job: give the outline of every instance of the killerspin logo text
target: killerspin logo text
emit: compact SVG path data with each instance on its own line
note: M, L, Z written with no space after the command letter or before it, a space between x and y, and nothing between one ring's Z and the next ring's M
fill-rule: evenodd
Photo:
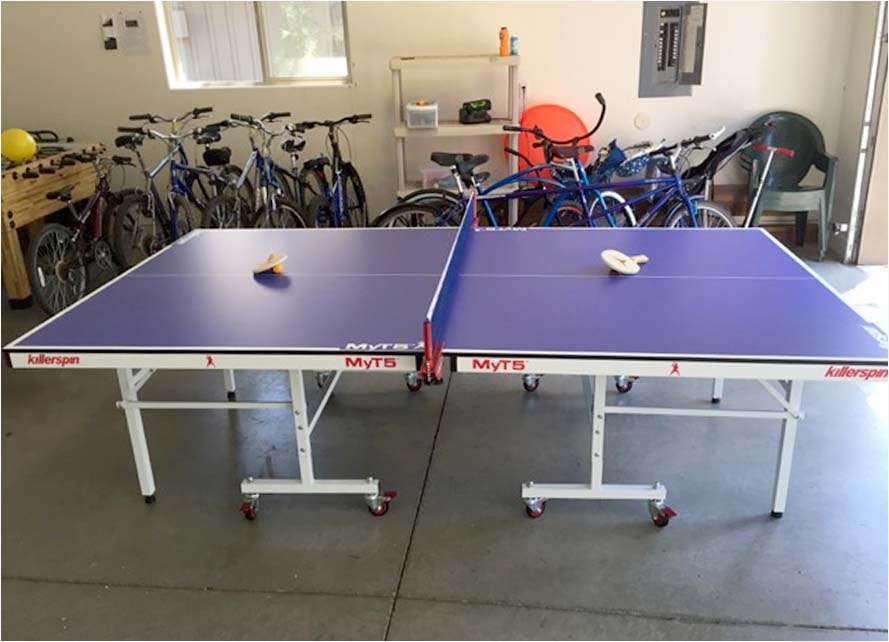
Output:
M862 368L843 365L845 366L831 366L825 371L824 378L851 378L867 380L876 379L886 379L889 375L889 369L885 368Z
M37 354L28 354L27 359L27 365L32 366L62 367L80 364L80 357L75 355L55 355L39 353Z

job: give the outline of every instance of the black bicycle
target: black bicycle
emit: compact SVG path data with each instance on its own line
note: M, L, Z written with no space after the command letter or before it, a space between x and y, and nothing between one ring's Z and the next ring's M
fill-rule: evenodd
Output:
M79 210L74 204L74 184L46 194L46 198L64 203L70 218L65 224L54 222L46 224L31 241L28 250L27 269L33 295L40 307L50 315L54 315L84 296L89 286L91 265L101 272L114 275L118 270L109 240L115 207L119 206L124 195L131 194L136 190L114 192L110 189L109 174L113 166L132 166L131 158L124 156L105 157L94 155L79 154L62 157L61 164L72 165L78 162L94 163L97 179L94 193Z
M326 128L330 156L321 155L306 162L298 175L294 176L295 169L285 174L292 194L300 193L296 200L305 206L309 219L309 224L318 227L363 227L367 225L367 206L365 192L358 173L353 164L343 158L340 145L341 128L345 124L355 124L367 122L372 118L372 114L355 114L332 121L305 121L293 124L298 134L319 127Z

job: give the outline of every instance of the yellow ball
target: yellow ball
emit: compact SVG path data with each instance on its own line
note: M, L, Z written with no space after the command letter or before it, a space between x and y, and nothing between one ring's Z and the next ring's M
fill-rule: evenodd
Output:
M4 157L13 162L21 162L34 156L37 151L37 144L33 137L27 131L20 129L15 128L4 130L0 136L0 151Z

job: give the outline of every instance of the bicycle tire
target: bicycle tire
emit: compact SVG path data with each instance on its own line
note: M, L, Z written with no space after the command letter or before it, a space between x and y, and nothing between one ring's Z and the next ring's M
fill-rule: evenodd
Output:
M221 176L225 182L221 191L228 189L232 189L239 179L243 171L238 165L228 164L222 169ZM244 182L238 190L239 197L246 203L251 206L254 202L255 195L253 186L249 178L245 178Z
M685 204L681 202L673 207L667 217L664 227L674 228L681 227L716 228L735 228L736 224L729 211L717 203L703 199L694 198L696 212L697 225L692 225L691 217Z
M171 195L171 200L176 212L176 238L180 238L195 229L202 227L202 210L193 202L181 194L175 193Z
M400 203L411 203L425 205L433 207L437 209L445 209L460 202L460 195L456 192L439 188L423 188L408 194L400 199Z
M341 175L344 207L344 218L348 220L348 227L366 227L368 223L368 217L366 196L364 188L358 172L350 162L343 163ZM355 201L350 203L350 186Z
M402 203L386 210L377 217L372 224L373 227L391 228L396 227L421 227L434 226L434 223L426 223L426 221L434 221L440 218L441 214L437 209L426 205L410 203Z
M249 208L240 200L229 194L220 194L210 199L202 212L201 227L211 229L232 229L252 226L254 218L249 212Z
M264 205L257 214L254 224L255 227L278 229L298 229L307 227L307 220L305 212L295 203L281 198L276 199L275 208L270 210Z
M50 223L45 225L30 243L28 250L27 270L33 296L41 308L51 316L56 314L84 296L87 288L88 275L85 258L82 250L77 246L71 229L58 223Z
M304 205L310 204L315 197L323 195L328 184L325 175L315 170L304 167L299 173L298 178L300 197L299 202Z
M102 239L108 244L111 249L113 258L116 262L120 263L114 241L114 224L118 209L125 199L129 196L140 193L142 191L134 188L124 188L115 192L108 192L105 197L105 206L102 213Z
M606 217L602 208L602 202L604 202L606 211L616 207L617 206L615 210L610 213L614 222L614 227L636 227L637 225L635 214L631 206L626 204L626 200L619 194L613 191L603 191L598 193L599 198L595 198L595 194L591 193L588 198L593 200L590 218L593 226L597 226L597 220L601 220L611 226ZM622 206L617 204L622 202Z
M280 184L282 196L287 200L293 202L298 202L298 195L294 183L295 179L291 177L290 173L281 167L276 165L273 170L275 177Z
M123 199L115 216L112 248L117 250L119 265L125 269L133 267L168 243L168 236L166 226L154 220L154 215L148 211L148 197L143 191Z

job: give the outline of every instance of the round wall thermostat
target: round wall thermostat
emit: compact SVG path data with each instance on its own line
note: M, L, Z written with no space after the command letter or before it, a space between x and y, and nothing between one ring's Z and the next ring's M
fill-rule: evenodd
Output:
M640 130L644 130L648 128L651 124L651 120L650 115L644 112L640 112L635 115L634 120L634 124L636 128Z

